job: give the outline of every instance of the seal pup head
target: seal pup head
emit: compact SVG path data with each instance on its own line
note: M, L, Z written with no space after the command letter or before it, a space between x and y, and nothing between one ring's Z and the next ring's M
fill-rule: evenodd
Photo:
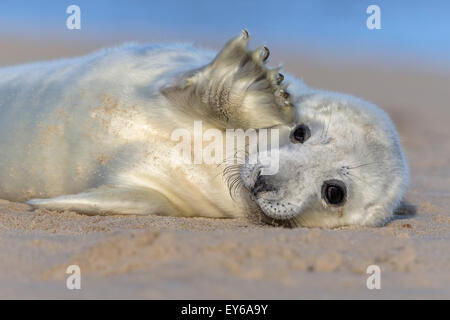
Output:
M292 226L319 227L333 227L353 225L380 226L387 222L400 202L409 179L408 169L395 128L388 115L376 106L353 97L327 92L313 92L299 98L297 102L297 119L295 124L290 128L288 142L279 148L279 171L273 175L261 175L262 165L245 163L241 168L240 174L242 182L259 208L264 221L287 223Z

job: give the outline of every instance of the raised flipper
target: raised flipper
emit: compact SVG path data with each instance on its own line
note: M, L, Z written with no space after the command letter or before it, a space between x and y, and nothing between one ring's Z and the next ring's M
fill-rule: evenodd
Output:
M146 215L151 214L168 215L177 216L177 212L167 200L164 196L154 191L129 189L110 186L104 186L81 193L72 195L67 195L46 199L31 199L26 203L36 208L60 211L75 211L80 213L96 215L117 214L129 214Z
M261 128L270 127L282 124L291 124L294 120L295 112L291 97L287 90L287 85L282 84L284 78L278 69L267 70L265 63L269 55L269 51L265 46L253 51L248 50L247 45L249 38L248 33L244 30L242 35L228 42L217 56L212 63L200 69L191 71L182 75L171 85L162 89L162 93L175 105L191 113L197 113L200 119L208 118L224 128Z

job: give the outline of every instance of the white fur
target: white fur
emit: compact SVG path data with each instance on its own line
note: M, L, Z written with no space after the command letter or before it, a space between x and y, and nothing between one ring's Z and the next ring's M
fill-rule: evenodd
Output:
M291 98L286 98L282 93L288 89L274 80L277 72L266 70L259 51L249 52L246 48L248 35L244 34L226 45L215 59L216 53L186 45L130 45L100 51L84 57L0 69L0 198L16 201L26 201L36 207L58 210L73 210L90 214L155 214L180 216L233 217L247 216L248 204L244 190L233 200L221 174L224 168L216 165L189 165L173 159L171 151L176 143L169 138L177 127L192 130L194 120L202 120L205 128L258 128L276 126L291 128L299 121L310 123L313 135L308 144L301 145L288 143L281 148L281 170L273 178L279 182L279 189L297 216L303 216L299 223L308 226L334 226L348 224L379 224L392 214L402 195L407 179L407 169L395 130L387 115L375 106L353 98L310 90L299 80L289 77ZM341 166L349 166L376 160L378 165L361 167L357 174L361 180L349 180L349 199L342 213L337 215L323 204L316 192L321 180L336 175ZM333 110L327 136L331 141L321 143L317 134L329 119L329 110ZM242 183L250 189L252 181L246 178L253 168L246 164L241 171ZM224 87L229 94L227 101L222 102ZM248 62L242 63L244 54L251 57ZM261 198L257 203L264 212L264 205ZM298 112L294 122L293 104Z

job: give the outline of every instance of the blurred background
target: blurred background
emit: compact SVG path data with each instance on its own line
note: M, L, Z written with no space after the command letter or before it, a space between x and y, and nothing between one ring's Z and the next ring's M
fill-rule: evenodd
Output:
M208 0L93 0L1 0L0 5L0 33L2 37L1 64L13 63L80 53L101 46L119 44L125 41L184 41L216 47L245 28L249 30L255 42L279 46L284 54L312 55L317 58L334 59L345 57L353 59L388 59L400 64L409 63L439 70L450 68L450 1L427 1L387 0L383 1L349 0L315 0L245 0L212 1ZM82 21L81 30L67 30L65 22L68 16L65 9L73 3L81 8ZM381 30L370 30L366 27L367 7L373 3L381 8Z

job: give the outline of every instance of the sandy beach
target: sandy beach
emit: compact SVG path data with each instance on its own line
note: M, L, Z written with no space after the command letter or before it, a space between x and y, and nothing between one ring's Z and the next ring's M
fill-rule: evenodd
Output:
M401 210L393 221L381 228L348 227L330 230L322 229L286 229L257 225L245 219L226 220L221 219L120 216L85 216L70 212L33 211L28 205L0 200L0 299L54 298L63 299L93 298L208 299L285 299L320 298L358 299L365 298L450 299L450 143L450 74L431 72L405 67L393 67L380 61L371 64L336 60L331 62L308 56L277 56L274 49L273 62L284 61L285 70L304 79L311 86L349 93L376 103L390 114L400 134L411 169L411 183L405 200L408 204ZM72 264L80 265L82 276L82 290L67 290L65 269ZM381 290L368 290L366 268L374 264L381 267ZM31 60L19 54L14 61L12 51L17 50L23 53L23 45L10 44L8 54L0 54L0 65ZM53 57L45 49L37 59Z

